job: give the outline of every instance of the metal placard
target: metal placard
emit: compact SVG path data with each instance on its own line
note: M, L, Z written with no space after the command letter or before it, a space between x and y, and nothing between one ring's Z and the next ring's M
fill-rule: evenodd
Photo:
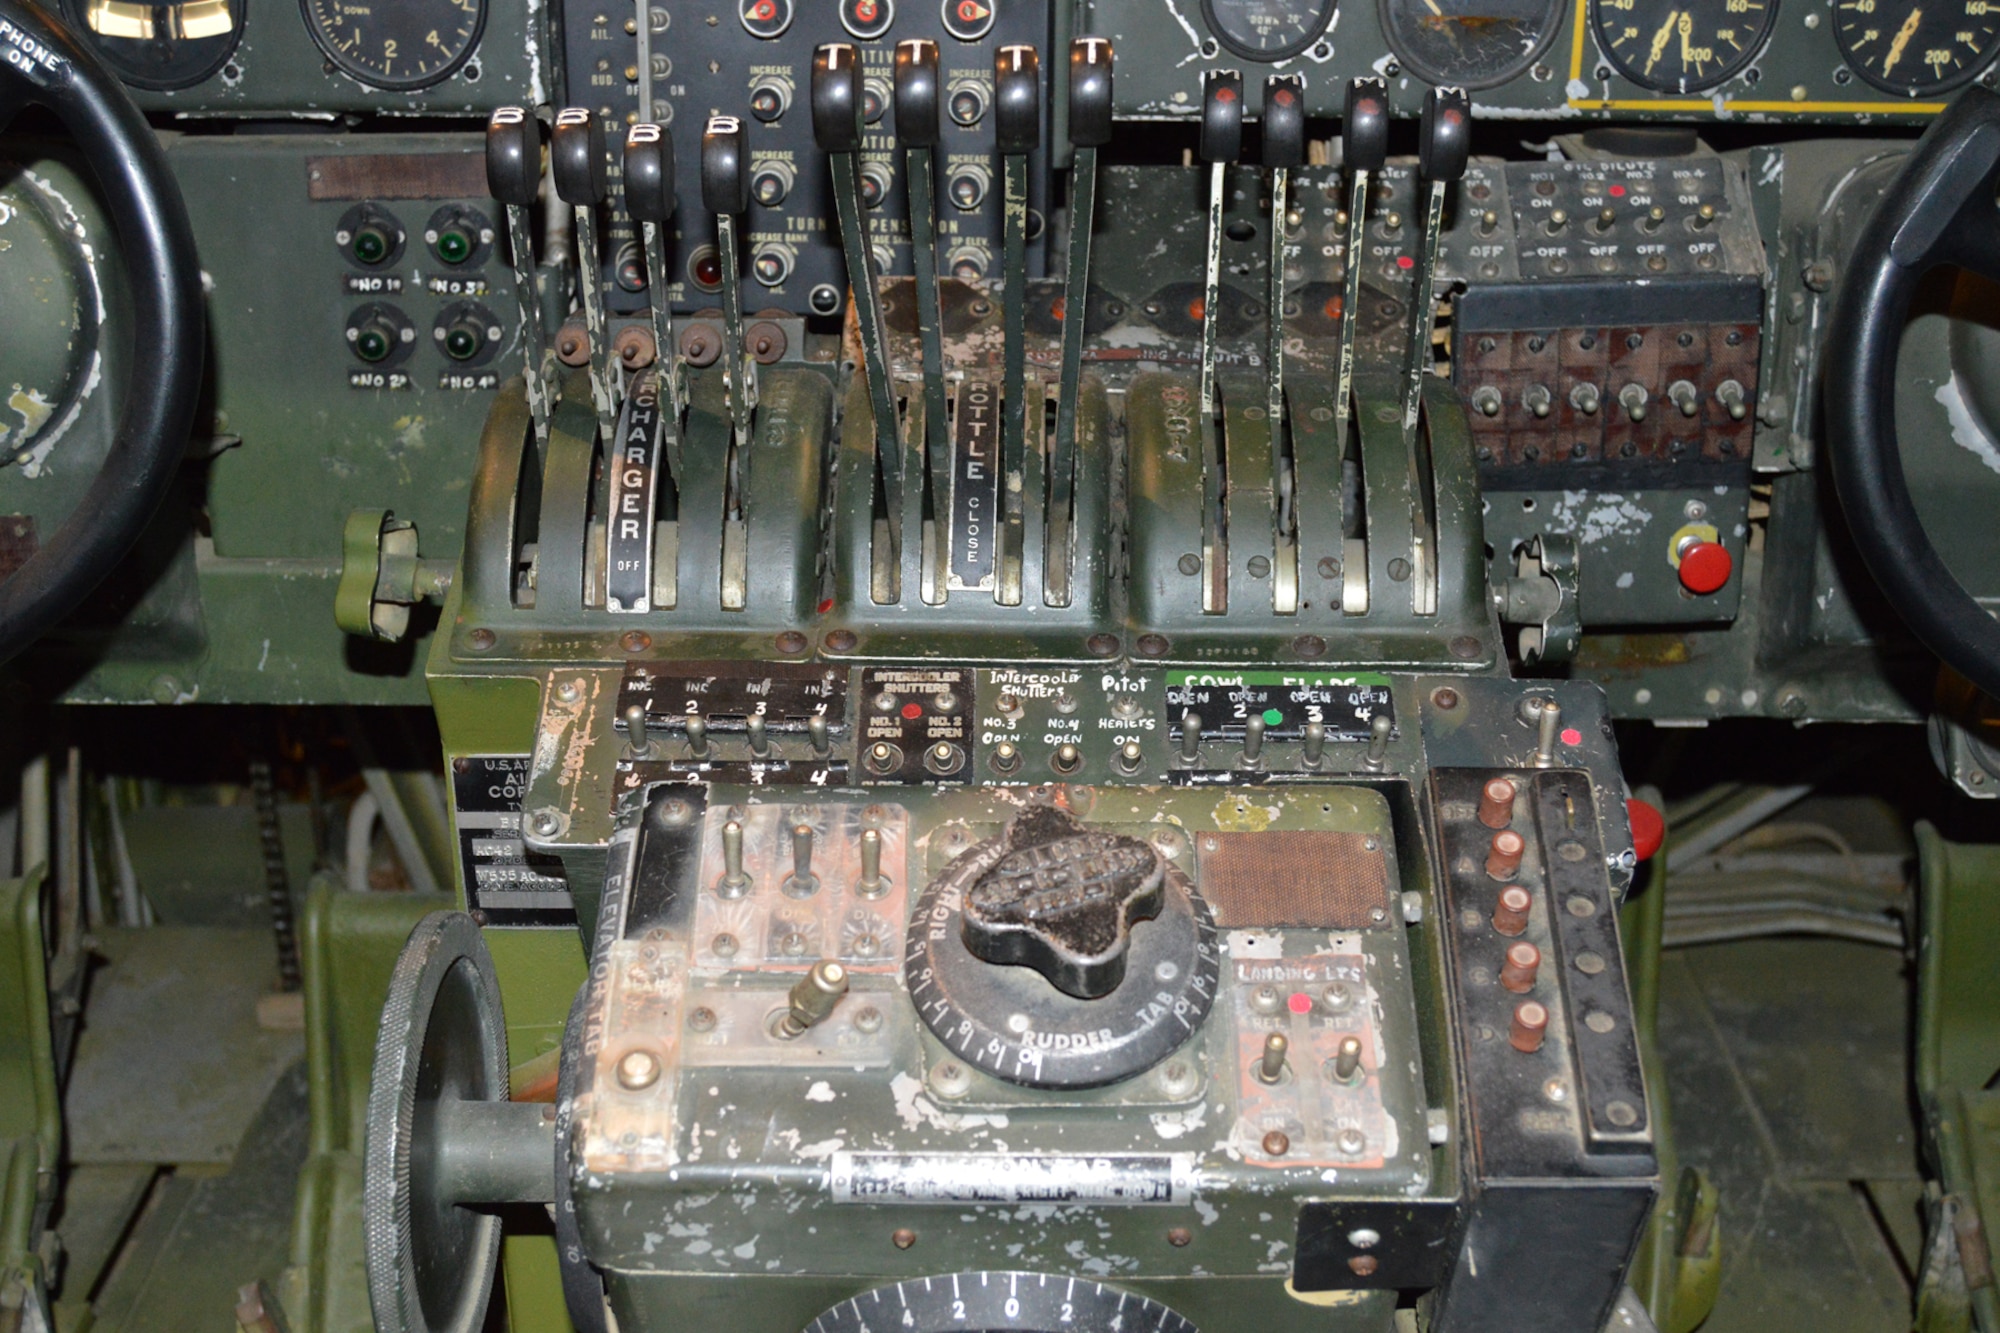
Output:
M467 906L488 927L576 927L577 919L570 888L557 858L528 851L520 833L520 803L529 788L530 756L461 756L452 760L454 819Z
M651 375L637 379L621 413L611 482L610 515L606 538L606 609L613 613L642 614L651 609L652 567L655 491L660 446L659 431L658 381Z
M951 467L948 590L990 590L994 587L999 519L998 463L1000 395L994 385L979 380L962 383L956 394L954 441Z

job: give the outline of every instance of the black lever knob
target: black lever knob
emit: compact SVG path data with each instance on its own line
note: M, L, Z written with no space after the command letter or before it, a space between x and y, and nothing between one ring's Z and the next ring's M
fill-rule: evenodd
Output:
M1389 109L1387 84L1385 79L1369 77L1352 79L1347 89L1343 127L1343 163L1350 170L1379 173L1386 163L1389 133Z
M573 107L558 112L552 140L552 170L557 194L566 202L580 206L601 206L609 197L608 168L603 124L589 108Z
M1037 148L1040 140L1041 92L1038 54L1031 45L1011 45L999 48L995 58L995 112L996 146L1001 154L1026 154Z
M919 38L900 41L895 50L894 99L894 123L897 137L905 148L926 148L936 146L940 137L939 46L931 40Z
M636 221L666 224L676 211L675 181L675 155L672 137L663 126L642 121L629 127L624 148L623 185L627 211Z
M1079 147L1098 147L1110 141L1113 124L1113 77L1114 55L1112 43L1102 37L1082 37L1071 43L1069 77L1070 109L1069 136L1073 145Z
M528 207L534 203L538 194L542 172L540 122L529 109L511 106L498 108L490 116L486 134L486 167L489 191L497 201L508 206Z
M1305 163L1305 100L1303 79L1297 76L1272 75L1266 82L1262 128L1262 164L1270 168L1299 168Z
M1471 118L1468 99L1464 90L1454 87L1434 87L1427 94L1420 121L1419 140L1419 170L1423 178L1435 181L1453 181L1462 177L1468 162Z
M1243 80L1239 71L1217 69L1208 72L1204 80L1203 116L1200 134L1200 156L1208 163L1234 162L1241 154L1243 126Z
M818 47L814 52L810 89L811 112L815 140L820 150L828 152L857 152L862 144L863 89L858 49L851 44L831 43Z
M748 210L750 194L742 121L732 116L714 116L707 122L702 136L701 179L704 204L714 214L740 215Z

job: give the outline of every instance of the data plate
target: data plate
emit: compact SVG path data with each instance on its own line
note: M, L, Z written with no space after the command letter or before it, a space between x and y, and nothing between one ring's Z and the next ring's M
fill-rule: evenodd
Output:
M1185 1205L1191 1197L1192 1160L1174 1154L1063 1156L1054 1155L836 1152L832 1157L828 1190L841 1203L1083 1205Z
M557 857L528 852L520 832L520 803L528 788L530 756L463 756L453 759L454 820L468 908L480 916L484 925L503 927L576 927L576 915L571 894Z
M1261 714L1269 738L1301 737L1308 723L1321 722L1329 741L1368 741L1372 720L1378 714L1396 715L1388 676L1370 673L1236 672L1178 671L1166 673L1164 695L1171 736L1179 738L1183 716L1192 710L1200 719L1203 737L1243 737L1248 717Z

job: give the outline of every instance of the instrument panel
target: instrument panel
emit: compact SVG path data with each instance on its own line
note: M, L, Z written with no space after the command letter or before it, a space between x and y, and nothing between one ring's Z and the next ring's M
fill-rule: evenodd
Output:
M1121 53L1116 107L1121 118L1194 119L1200 114L1202 71L1220 60L1243 60L1253 115L1266 72L1302 76L1309 117L1338 117L1347 80L1372 75L1387 77L1394 114L1415 115L1427 86L1449 84L1470 90L1475 118L1718 120L1743 117L1791 123L1854 117L1922 121L1942 109L1946 94L1973 81L1994 84L2000 44L2000 15L1989 15L1985 0L1618 0L1348 0L1322 7L1311 0L1104 0L1090 8L1089 31L1110 39Z
M476 115L509 103L548 101L546 7L473 0L399 0L391 4L349 0L184 0L166 5L128 0L61 0L61 13L80 37L119 75L143 110L187 115L272 114L318 119L351 112L421 115Z

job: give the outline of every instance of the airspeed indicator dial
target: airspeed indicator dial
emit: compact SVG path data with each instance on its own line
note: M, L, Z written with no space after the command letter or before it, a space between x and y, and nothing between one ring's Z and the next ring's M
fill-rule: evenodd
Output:
M300 0L304 19L317 44L333 66L367 86L392 91L408 91L428 87L450 76L472 55L482 33L486 15L486 0L331 0Z
M1914 97L1943 93L1970 81L1990 63L2000 42L2000 0L1835 0L1834 13L1836 42L1853 69L1872 85L1890 93Z
M1776 12L1776 0L1593 0L1592 11L1599 45L1611 62L1632 81L1655 91L1683 94L1713 88L1744 70L1764 45Z

